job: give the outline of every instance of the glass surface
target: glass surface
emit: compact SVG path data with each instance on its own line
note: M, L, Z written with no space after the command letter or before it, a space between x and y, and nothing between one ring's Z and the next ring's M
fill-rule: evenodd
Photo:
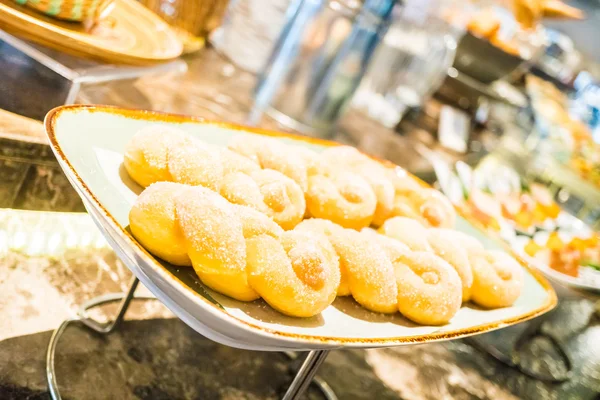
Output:
M0 69L2 73L0 77L0 108L8 111L34 119L43 120L47 111L66 102L72 85L71 81L43 65L17 49L7 42L0 39Z
M419 106L427 96L435 90L441 83L454 58L457 41L463 31L459 25L448 21L450 6L446 0L409 0L394 16L394 22L385 36L382 44L375 53L373 61L353 100L353 106L363 111L386 126L393 127L399 122L406 109ZM461 2L454 2L451 7L461 7Z
M364 2L303 0L293 3L288 12L289 18L273 51L258 81L256 92L256 109L258 113L270 106L272 116L282 123L305 133L326 136L331 133L338 118L343 112L364 74L373 53L387 27L395 0L368 0Z

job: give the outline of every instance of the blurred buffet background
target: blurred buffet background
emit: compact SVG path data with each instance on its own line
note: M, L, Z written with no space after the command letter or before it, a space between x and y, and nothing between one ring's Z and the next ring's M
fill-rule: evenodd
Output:
M559 307L548 315L477 339L388 350L344 351L327 361L324 374L340 398L473 399L600 399L600 95L600 1L593 0L0 0L0 351L0 399L47 399L43 354L50 333L77 305L95 295L124 290L130 275L93 225L51 151L42 122L49 109L66 104L104 104L181 114L293 132L352 145L371 155L392 161L442 191L466 217L530 262L550 280L559 295ZM70 361L65 358L60 366L65 393L72 399L277 398L264 382L284 387L290 376L288 360L277 355L237 351L212 343L194 334L159 304L140 304L124 331L103 340L81 330L70 333ZM209 354L205 367L178 360L189 352L194 358Z

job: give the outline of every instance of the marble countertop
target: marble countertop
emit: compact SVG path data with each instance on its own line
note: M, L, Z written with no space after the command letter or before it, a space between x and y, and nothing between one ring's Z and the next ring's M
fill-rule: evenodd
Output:
M40 124L0 112L0 133L0 150L0 262L0 399L49 399L45 377L45 353L51 330L86 300L104 293L125 290L131 275L108 246L87 215L81 212L83 208L45 143ZM536 321L542 334L528 339L520 352L523 365L548 375L568 368L556 350L556 342L566 350L574 364L570 380L559 384L542 382L500 363L465 340L367 351L343 350L332 352L319 374L327 380L340 399L600 399L600 326L595 297L561 289L558 309ZM196 334L156 301L135 304L121 330L102 338L78 327L69 328L58 347L58 380L66 399L275 399L281 396L293 376L294 363L281 354L241 351L216 344ZM239 70L209 49L187 59L189 70L185 75L166 75L84 88L79 99L83 102L104 103L191 114L243 123L251 103L249 95L254 77ZM429 168L403 138L353 113L343 119L336 139L353 144L415 170ZM477 337L481 341L509 354L516 339L530 326L529 322ZM273 120L264 119L262 127L279 128ZM96 313L101 319L113 310L109 307ZM312 389L308 398L321 398Z

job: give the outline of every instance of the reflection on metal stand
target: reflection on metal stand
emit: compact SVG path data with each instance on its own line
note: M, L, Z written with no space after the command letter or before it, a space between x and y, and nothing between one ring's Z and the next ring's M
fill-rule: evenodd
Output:
M529 325L521 335L517 339L513 347L510 355L505 354L494 346L487 344L480 340L472 337L465 339L465 342L480 351L486 353L498 361L507 366L516 369L525 375L541 381L553 383L558 383L567 381L571 379L573 367L572 361L560 342L551 335L545 334L542 329L542 325L545 321L547 317L542 317L529 323ZM539 337L543 337L549 341L562 359L566 368L565 372L561 374L543 374L526 367L521 361L520 353L522 348L533 339Z
M61 400L62 398L59 391L55 368L56 347L60 338L68 326L75 322L79 322L95 332L104 335L113 332L123 320L132 300L157 300L152 296L134 296L139 282L138 278L133 278L127 293L114 293L97 297L85 303L79 308L77 316L66 320L53 332L48 345L46 357L46 375L50 394L53 400ZM337 400L336 395L328 384L320 378L315 376L318 369L328 355L329 350L316 350L309 352L285 394L282 400L295 400L300 398L307 390L311 382L315 383L327 400ZM119 307L116 316L113 321L102 323L90 318L87 313L90 309L120 301ZM295 353L285 352L290 359L296 359Z

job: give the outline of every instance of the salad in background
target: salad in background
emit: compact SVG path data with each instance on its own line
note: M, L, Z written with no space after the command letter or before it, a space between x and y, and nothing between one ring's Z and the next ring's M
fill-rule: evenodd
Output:
M477 221L489 230L497 234L518 253L548 275L567 284L594 290L600 290L600 241L597 233L593 231L584 223L561 209L550 190L542 184L529 181L523 178L511 167L494 158L487 157L474 169L459 161L452 170L438 175L442 189L467 218Z
M543 147L547 149L556 160L570 167L584 179L600 187L600 121L600 88L589 84L579 90L573 99L569 98L551 83L533 76L528 76L526 82L527 91L530 98L536 121L538 134L543 141Z

